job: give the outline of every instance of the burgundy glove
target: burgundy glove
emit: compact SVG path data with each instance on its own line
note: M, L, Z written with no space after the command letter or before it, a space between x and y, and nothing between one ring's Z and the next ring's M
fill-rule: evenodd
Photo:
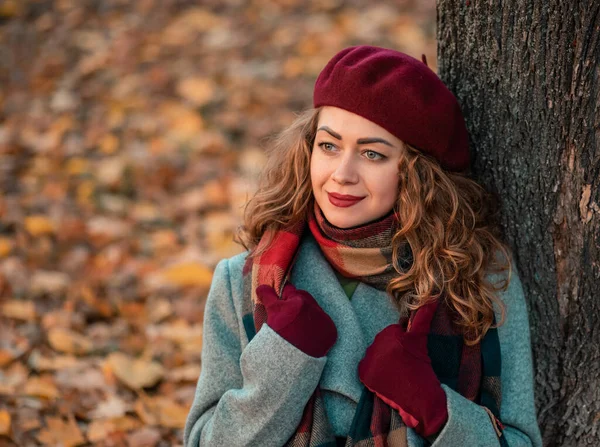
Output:
M439 432L448 419L445 393L432 367L427 348L427 337L434 314L438 304L437 300L418 309L409 332L405 327L408 319L404 318L397 324L390 325L377 334L373 342L368 348L358 367L359 378L365 386L392 407L398 410L406 425L413 428L424 438Z
M323 357L334 344L337 338L337 330L333 321L321 308L309 292L297 289L289 282L284 287L281 300L271 286L263 285L257 287L256 292L265 306L267 314L267 324L276 332L290 343L307 354L314 357Z

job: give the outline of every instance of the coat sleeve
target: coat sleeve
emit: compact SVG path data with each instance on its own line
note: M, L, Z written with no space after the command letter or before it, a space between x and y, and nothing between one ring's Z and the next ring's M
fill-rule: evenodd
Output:
M289 343L265 324L242 351L240 334L241 326L236 312L232 295L229 260L225 259L217 265L205 307L203 328L202 367L194 398L184 429L184 446L282 446L292 436L301 419L304 407L317 386L326 362L326 357L318 358L311 357Z
M506 320L498 329L501 353L501 388L502 396L500 412L500 420L505 427L503 434L509 447L542 447L542 439L537 421L534 400L534 385L529 323L522 285L513 263L511 281L506 291L498 293L506 305ZM431 446L457 447L466 445L473 446L501 446L489 416L484 408L469 400L445 385L442 385L447 397L448 421Z

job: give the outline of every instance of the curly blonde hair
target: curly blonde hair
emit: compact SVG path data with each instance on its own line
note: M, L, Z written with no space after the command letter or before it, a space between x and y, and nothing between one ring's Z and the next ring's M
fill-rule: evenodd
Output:
M501 241L501 232L496 220L498 209L496 197L464 174L445 171L434 158L406 144L398 165L399 176L398 197L394 210L401 225L392 239L393 265L399 275L389 282L386 290L399 308L417 309L433 297L443 296L447 303L456 313L455 323L462 328L465 342L469 345L477 344L491 327L501 326L505 319L505 306L495 293L507 289L511 276L511 258L508 245ZM303 111L293 123L274 138L268 150L268 160L260 178L257 191L245 206L243 223L236 232L235 241L248 249L250 258L257 256L270 245L274 232L307 218L308 209L314 199L310 179L310 162L319 116L320 108ZM408 241L414 261L408 271L403 271L398 263L401 246ZM498 287L486 280L488 272L500 273L508 270L508 278ZM494 325L494 303L499 307L501 320ZM269 239L258 248L258 243L266 231ZM501 252L503 260L496 257Z

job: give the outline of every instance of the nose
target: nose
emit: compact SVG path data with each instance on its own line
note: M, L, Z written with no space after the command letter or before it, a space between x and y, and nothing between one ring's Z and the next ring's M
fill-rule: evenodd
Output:
M355 167L353 162L350 156L346 156L341 158L338 164L332 174L331 179L340 184L355 183L358 181L358 174Z

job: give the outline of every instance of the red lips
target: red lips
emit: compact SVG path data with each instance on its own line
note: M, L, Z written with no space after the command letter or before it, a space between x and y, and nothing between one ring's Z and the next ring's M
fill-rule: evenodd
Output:
M348 207L353 205L357 203L365 197L360 197L349 195L343 195L335 193L327 193L329 200L334 206L341 207Z

